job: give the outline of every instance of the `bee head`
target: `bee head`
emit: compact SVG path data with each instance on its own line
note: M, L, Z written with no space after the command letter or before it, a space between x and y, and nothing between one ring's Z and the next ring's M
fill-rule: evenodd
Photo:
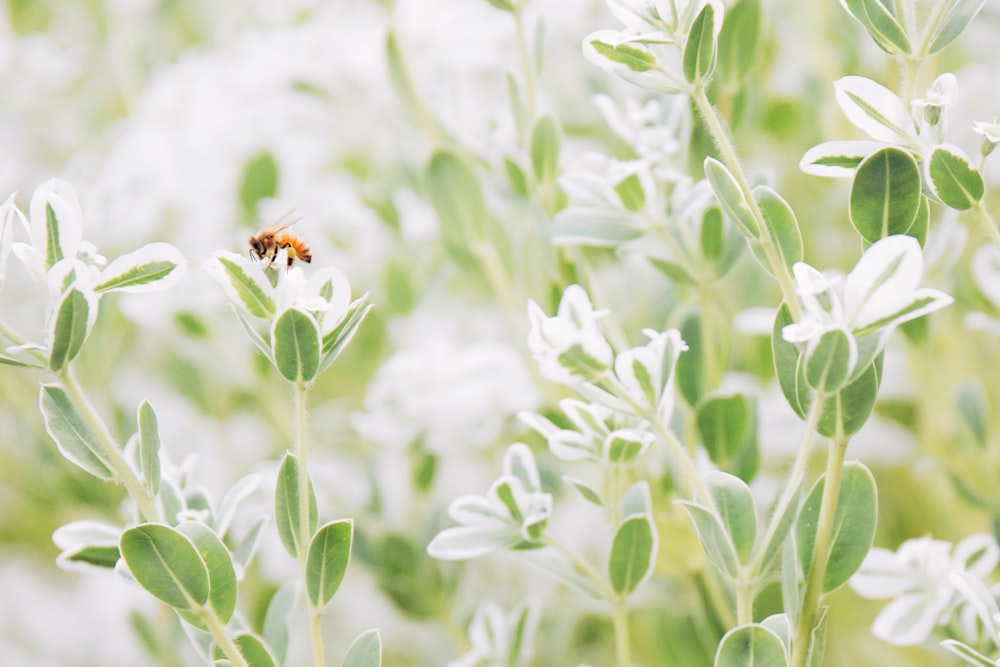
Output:
M248 242L250 249L251 254L256 258L260 258L263 254L264 250L262 243L254 236L249 236Z

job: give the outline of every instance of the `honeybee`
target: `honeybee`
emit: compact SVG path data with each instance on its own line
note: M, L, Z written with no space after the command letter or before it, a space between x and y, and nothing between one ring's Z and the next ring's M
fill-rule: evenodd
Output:
M263 230L257 234L249 237L248 241L251 257L256 260L266 260L265 268L270 268L280 250L285 248L287 260L285 268L290 269L297 258L309 264L312 258L311 252L307 244L299 237L285 230L300 221L301 217L293 217L294 209L283 214L272 227Z

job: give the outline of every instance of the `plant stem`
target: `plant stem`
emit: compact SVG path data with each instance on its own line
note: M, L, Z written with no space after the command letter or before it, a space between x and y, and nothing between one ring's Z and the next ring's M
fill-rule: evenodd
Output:
M73 405L95 437L114 473L116 481L124 486L138 507L140 515L149 521L163 522L162 517L154 499L126 461L118 444L114 439L106 425L92 405L71 370L69 365L56 375Z
M525 312L525 305L516 297L511 279L494 245L484 241L474 241L470 248L474 256L480 261L484 274L500 300L509 310L523 316Z
M630 636L628 622L628 617L624 598L619 597L613 604L613 617L616 647L617 663L618 667L631 667L632 662L631 659Z
M535 82L532 70L531 58L526 45L522 13L523 6L519 4L513 13L515 24L518 50L522 69L522 83L525 94L525 116L529 124L533 121L535 113Z
M225 627L212 608L205 607L196 613L200 619L204 622L216 643L223 652L230 663L235 667L250 667L232 639L227 632Z
M994 244L1000 249L1000 231L995 220L992 217L981 201L975 203L973 209L979 217L982 225Z
M572 550L567 547L546 532L542 539L546 544L554 548L566 556L578 571L585 576L600 589L602 596L607 600L612 601L617 597L615 593L608 583L597 572L589 563Z
M772 236L745 174L738 156L720 117L708 98L705 89L701 86L696 86L688 92L698 108L707 127L720 151L723 161L735 179L758 227L759 239L748 239L750 243L759 242L794 320L801 319L801 310L794 288L794 281L788 267L781 260L775 240Z
M0 336L4 337L15 346L19 346L29 342L0 320ZM26 351L37 360L43 364L47 365L48 360L41 350L30 348Z
M829 442L826 474L809 573L802 602L799 619L793 641L791 667L807 667L813 647L812 634L821 612L820 608L823 584L829 560L833 526L841 483L845 453L849 440L844 437L836 437Z
M300 521L299 548L299 562L304 586L308 575L307 568L308 551L312 535L312 527L310 519L310 480L308 472L307 457L308 452L306 407L307 403L307 388L302 380L295 383L294 396L295 426L295 446L298 463L297 490ZM310 621L309 625L314 663L318 667L325 667L324 649L320 621L320 611L312 608L310 604Z

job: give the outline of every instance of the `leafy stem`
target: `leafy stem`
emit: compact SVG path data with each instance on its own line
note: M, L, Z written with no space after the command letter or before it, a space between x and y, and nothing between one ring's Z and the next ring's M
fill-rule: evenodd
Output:
M751 243L759 242L784 298L788 304L793 317L797 322L801 317L801 309L795 294L794 281L788 267L781 261L776 240L773 236L750 186L739 159L721 118L707 96L704 86L694 86L688 92L696 105L719 150L724 163L734 177L758 229L759 239L748 239Z
M522 71L522 84L524 88L526 117L529 122L534 119L535 111L535 79L532 69L531 58L526 44L523 16L523 5L518 4L512 13L514 19L518 50Z
M982 225L992 241L1000 249L1000 229L998 229L997 223L980 200L973 205L973 209L979 217Z
M791 667L806 667L810 661L810 655L813 650L813 631L821 613L820 605L827 568L829 561L833 527L841 483L845 454L849 439L838 435L829 444L826 473L809 573L804 592L800 614L793 642Z
M114 473L116 481L122 484L137 505L140 515L149 521L164 522L154 497L149 494L146 488L126 461L120 447L111 434L108 428L88 399L68 365L56 375L68 397L94 435Z
M233 667L250 667L232 639L227 632L225 626L212 608L205 606L195 613L205 624L216 643Z

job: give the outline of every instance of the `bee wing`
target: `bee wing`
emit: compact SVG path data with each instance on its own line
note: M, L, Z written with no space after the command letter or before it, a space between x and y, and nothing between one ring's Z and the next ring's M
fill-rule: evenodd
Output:
M276 220L274 226L270 229L275 233L284 230L302 220L302 216L295 216L296 211L294 208L285 212Z

